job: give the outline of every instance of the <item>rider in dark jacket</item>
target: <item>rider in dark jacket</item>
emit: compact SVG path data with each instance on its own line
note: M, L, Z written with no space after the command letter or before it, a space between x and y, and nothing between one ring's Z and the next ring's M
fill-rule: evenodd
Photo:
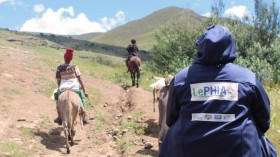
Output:
M128 68L128 61L129 61L131 57L135 56L139 56L139 51L138 47L136 43L136 39L131 39L131 44L128 45L127 48L128 55L126 59L126 64Z
M222 26L210 26L196 42L198 53L193 65L180 71L175 77L170 85L170 90L167 107L167 124L170 128L160 148L159 157L267 157L271 155L271 157L277 156L273 145L264 136L270 125L270 101L261 83L253 72L247 69L232 63L236 58L234 39L230 32Z
M139 54L138 50L139 51L138 47L136 43L136 39L132 39L131 42L131 44L127 46L127 48L128 54L134 56L139 55L138 52Z

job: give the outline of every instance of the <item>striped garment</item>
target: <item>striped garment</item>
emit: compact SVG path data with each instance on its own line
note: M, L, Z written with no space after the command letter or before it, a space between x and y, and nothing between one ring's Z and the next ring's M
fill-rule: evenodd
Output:
M72 64L62 64L57 67L56 75L56 79L61 79L60 86L59 85L59 90L62 91L69 90L76 91L80 89L80 84L77 78L77 77L81 75L81 73L79 69L76 65Z

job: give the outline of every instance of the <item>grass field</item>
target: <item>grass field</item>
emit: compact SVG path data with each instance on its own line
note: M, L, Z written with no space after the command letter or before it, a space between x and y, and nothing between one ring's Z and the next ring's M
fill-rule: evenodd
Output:
M280 94L280 90L279 86L274 86L273 88L271 87L266 87L266 90L269 96L271 104L271 125L269 130L266 134L266 135L271 142L275 145L277 152L278 155L280 155L280 141L279 137L280 131L280 116L279 112L280 108L280 99L279 101Z

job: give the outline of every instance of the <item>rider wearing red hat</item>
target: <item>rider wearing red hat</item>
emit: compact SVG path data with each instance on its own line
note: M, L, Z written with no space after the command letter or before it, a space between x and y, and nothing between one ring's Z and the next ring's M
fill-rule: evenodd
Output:
M67 90L71 90L77 93L80 96L83 106L85 112L86 107L86 103L84 95L87 97L88 95L85 90L85 87L83 82L81 78L81 73L77 65L71 64L71 62L74 56L74 50L71 48L66 48L66 50L64 54L64 59L65 63L60 65L57 67L56 76L58 86L57 95L57 100L61 93ZM58 113L58 118L55 119L54 122L60 124L58 125L62 125L62 123L59 112ZM84 123L87 124L87 122L85 118L84 119ZM56 103L58 106L58 101Z

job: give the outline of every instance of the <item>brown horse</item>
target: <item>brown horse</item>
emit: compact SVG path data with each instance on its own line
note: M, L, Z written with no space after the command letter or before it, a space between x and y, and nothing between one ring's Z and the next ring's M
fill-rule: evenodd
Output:
M129 69L131 76L132 82L132 86L135 86L135 82L138 89L139 85L138 81L140 77L140 71L141 61L140 57L136 56L132 56L128 62Z
M60 94L58 101L58 111L63 123L65 136L66 138L66 142L67 154L71 153L70 152L70 147L68 139L71 140L71 146L75 145L74 144L74 140L73 139L75 134L75 130L74 128L76 119L78 114L80 115L80 123L83 130L83 121L82 123L83 117L85 112L83 106L82 107L82 102L79 96L79 95L72 91L68 90Z

